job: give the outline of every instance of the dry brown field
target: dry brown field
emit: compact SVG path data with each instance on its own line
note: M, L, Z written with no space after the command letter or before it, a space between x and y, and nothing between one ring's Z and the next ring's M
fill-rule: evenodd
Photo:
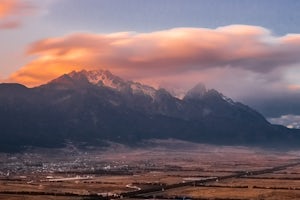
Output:
M208 145L188 144L177 141L169 141L149 149L130 148L122 146L117 148L87 152L56 150L56 156L52 155L51 150L43 151L34 151L23 154L1 154L0 171L0 200L38 199L55 200L83 199L89 195L108 196L119 199L121 195L141 189L141 194L129 195L130 199L147 197L161 199L175 198L208 199L258 199L300 199L300 164L266 173L255 175L248 174L245 176L209 181L202 184L192 184L162 191L144 192L148 189L152 189L156 187L165 187L188 182L249 172L268 169L289 164L300 162L300 151L283 152L244 147L216 146Z

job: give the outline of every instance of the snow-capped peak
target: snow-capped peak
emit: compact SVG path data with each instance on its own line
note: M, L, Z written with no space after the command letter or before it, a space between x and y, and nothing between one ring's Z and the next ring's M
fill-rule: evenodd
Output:
M119 77L112 74L110 71L106 70L95 70L89 71L83 70L79 72L71 72L68 76L74 77L76 73L76 75L80 74L84 76L90 83L95 85L108 87L115 90L120 91L131 91L133 95L134 94L141 94L149 96L154 99L157 90L150 86L144 85L140 83L131 81L126 81Z
M119 91L126 85L126 81L125 81L119 77L114 75L110 72L106 70L96 70L88 71L84 70L80 72L85 75L85 76L89 82L95 85L102 85L115 89Z
M153 99L155 98L156 90L152 87L135 82L128 82L130 83L130 87L134 95L135 94L139 94L137 93L147 95L151 97Z
M222 94L221 95L222 99L228 103L232 105L235 105L235 102L230 98Z

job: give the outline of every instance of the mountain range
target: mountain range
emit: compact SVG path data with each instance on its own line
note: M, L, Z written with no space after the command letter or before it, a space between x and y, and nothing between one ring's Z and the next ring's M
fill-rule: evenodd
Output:
M180 99L173 96L165 89L158 89L132 81L127 81L105 70L89 71L84 70L63 75L43 85L29 89L23 85L15 83L0 83L0 151L20 150L27 146L50 147L63 147L68 141L85 146L102 146L104 141L111 141L131 145L137 145L148 139L164 139L171 138L202 143L229 145L245 145L269 147L297 147L300 141L300 131L296 129L289 129L283 126L270 124L260 113L241 103L236 102L213 89L207 90L203 84L199 84L187 92L184 98Z

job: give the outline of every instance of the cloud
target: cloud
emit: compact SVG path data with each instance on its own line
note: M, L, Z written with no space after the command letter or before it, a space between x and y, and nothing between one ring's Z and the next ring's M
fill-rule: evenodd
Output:
M0 3L0 18L3 18L13 12L14 12L15 3L14 1L6 0L1 0Z
M158 87L164 87L181 96L189 89L199 82L205 83L208 88L214 88L237 101L241 101L263 113L265 117L274 118L289 114L300 115L300 83L299 79L300 73L300 34L289 34L282 36L276 36L264 27L239 25L232 25L214 29L194 28L178 28L147 33L125 32L106 34L84 33L75 33L60 37L48 38L35 42L28 46L26 53L33 60L14 73L5 81L21 83L31 87L43 84L63 74L75 70L106 69L124 78L138 81Z
M23 83L29 86L35 86L46 82L62 74L73 70L88 69L107 69L123 77L160 85L180 85L186 89L200 81L205 82L209 86L219 89L229 96L238 98L242 95L250 94L254 95L259 94L263 95L279 89L287 89L283 74L291 66L300 65L300 34L287 35L279 37L273 35L269 30L256 26L232 25L214 29L194 28L181 28L145 33L126 32L107 34L77 33L60 37L43 39L30 45L27 52L28 56L34 56L35 59L11 75L10 81Z
M77 33L61 37L44 39L31 44L28 49L27 54L35 56L37 58L10 76L10 80L23 83L29 86L38 85L50 80L63 73L66 73L72 70L106 68L124 77L135 79L156 79L157 76L168 76L193 72L197 73L217 69L234 69L230 71L246 71L257 76L268 74L291 65L300 64L300 34L287 35L280 37L275 36L268 30L264 28L256 26L236 25L231 25L214 29L194 28L179 28L147 33L126 32L107 34Z
M300 127L300 115L283 115L277 118L270 118L268 119L271 123L276 124L284 125L285 126L289 128L295 128L299 129Z
M293 90L291 91L295 91L299 90L300 92L300 85L298 84L290 84L292 85L288 85L288 89Z
M280 90L271 92L269 91L264 92L266 93L260 92L259 91L257 95L253 95L250 97L242 99L245 103L258 110L267 117L272 118L277 118L283 115L287 115L290 114L295 115L299 115L300 117L300 92L298 91L282 90L283 89Z
M32 14L34 8L32 4L30 2L22 0L0 0L0 30L3 29L13 29L18 27L21 26L22 18L24 16Z
M21 26L19 25L21 25L19 21L8 21L0 23L0 29L13 29L19 27Z

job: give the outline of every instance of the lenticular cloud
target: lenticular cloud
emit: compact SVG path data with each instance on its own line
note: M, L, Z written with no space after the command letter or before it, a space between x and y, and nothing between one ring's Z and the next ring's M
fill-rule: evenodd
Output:
M221 68L229 68L243 70L251 72L265 74L277 69L300 63L300 34L288 35L278 37L273 35L269 30L256 26L232 25L214 29L194 28L179 28L147 33L123 32L119 33L103 34L77 33L61 37L43 39L30 45L27 51L28 55L35 55L36 59L26 65L22 68L11 75L10 80L23 83L29 86L37 85L63 74L73 70L88 69L107 69L122 76L126 76L132 78L150 78L155 79L156 76L166 75L170 76L190 71L204 71L208 69Z

